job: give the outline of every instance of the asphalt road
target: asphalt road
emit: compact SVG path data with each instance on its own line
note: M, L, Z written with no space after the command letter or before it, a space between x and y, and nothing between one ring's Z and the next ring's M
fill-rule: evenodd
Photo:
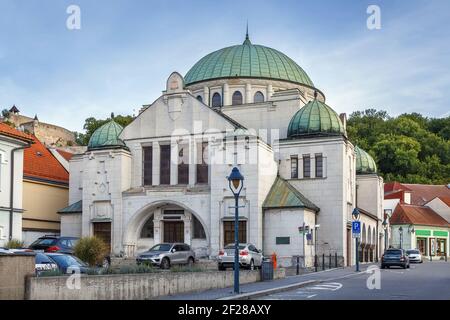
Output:
M380 270L369 273L364 272L357 274L352 274L342 278L327 280L319 284L308 286L303 288L270 295L263 297L259 297L258 300L346 300L415 300L419 299L432 300L450 300L450 262L434 261L421 264L412 264L410 269L395 268ZM371 285L375 289L368 289L367 282Z

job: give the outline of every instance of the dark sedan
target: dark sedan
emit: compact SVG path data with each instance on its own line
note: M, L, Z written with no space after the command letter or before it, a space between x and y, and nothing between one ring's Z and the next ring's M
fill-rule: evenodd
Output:
M36 251L51 252L55 252L69 254L73 254L74 247L79 239L75 237L70 237L48 236L44 236L39 238L29 246L29 248Z
M401 267L405 269L410 267L410 265L409 258L404 249L390 249L386 250L382 257L381 262L381 269L388 268L392 266L397 266Z

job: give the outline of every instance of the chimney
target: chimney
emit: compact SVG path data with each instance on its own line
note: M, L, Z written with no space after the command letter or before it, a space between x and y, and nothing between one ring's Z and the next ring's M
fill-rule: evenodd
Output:
M339 116L340 119L344 127L344 131L345 129L346 131L347 119L346 113L341 113Z

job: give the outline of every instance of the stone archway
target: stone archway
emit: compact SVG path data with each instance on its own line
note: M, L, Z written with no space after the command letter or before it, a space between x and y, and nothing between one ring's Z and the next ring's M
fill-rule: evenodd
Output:
M163 232L177 232L178 234L183 231L183 236L178 241L190 244L194 250L200 256L209 254L210 231L201 216L183 203L171 200L162 200L160 201L155 201L145 205L134 213L126 225L123 237L123 245L125 254L129 257L135 256L137 252L148 250L153 245L168 240L179 239L177 238L169 237ZM154 227L153 239L145 239L141 238L141 231L152 215ZM203 229L204 239L199 240L194 238L194 222L197 228L199 223ZM184 230L180 231L180 227Z

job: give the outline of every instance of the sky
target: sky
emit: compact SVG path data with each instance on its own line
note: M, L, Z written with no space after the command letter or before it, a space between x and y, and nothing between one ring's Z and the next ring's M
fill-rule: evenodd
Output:
M75 131L82 131L84 120L89 117L106 118L113 112L117 114L136 114L142 105L151 103L160 96L169 75L175 70L184 75L203 56L213 51L244 42L247 20L252 43L272 47L288 55L306 71L316 86L325 93L327 104L339 113L372 108L386 110L392 116L407 112L418 112L430 117L450 116L450 22L450 0L318 0L312 1L292 0L263 1L161 0L0 0L0 109L9 109L14 103L24 115L37 115L41 121L59 125ZM369 30L366 22L370 15L366 12L369 5L378 5L381 13L381 29ZM66 22L70 15L66 11L71 4L80 7L80 30L67 29Z

